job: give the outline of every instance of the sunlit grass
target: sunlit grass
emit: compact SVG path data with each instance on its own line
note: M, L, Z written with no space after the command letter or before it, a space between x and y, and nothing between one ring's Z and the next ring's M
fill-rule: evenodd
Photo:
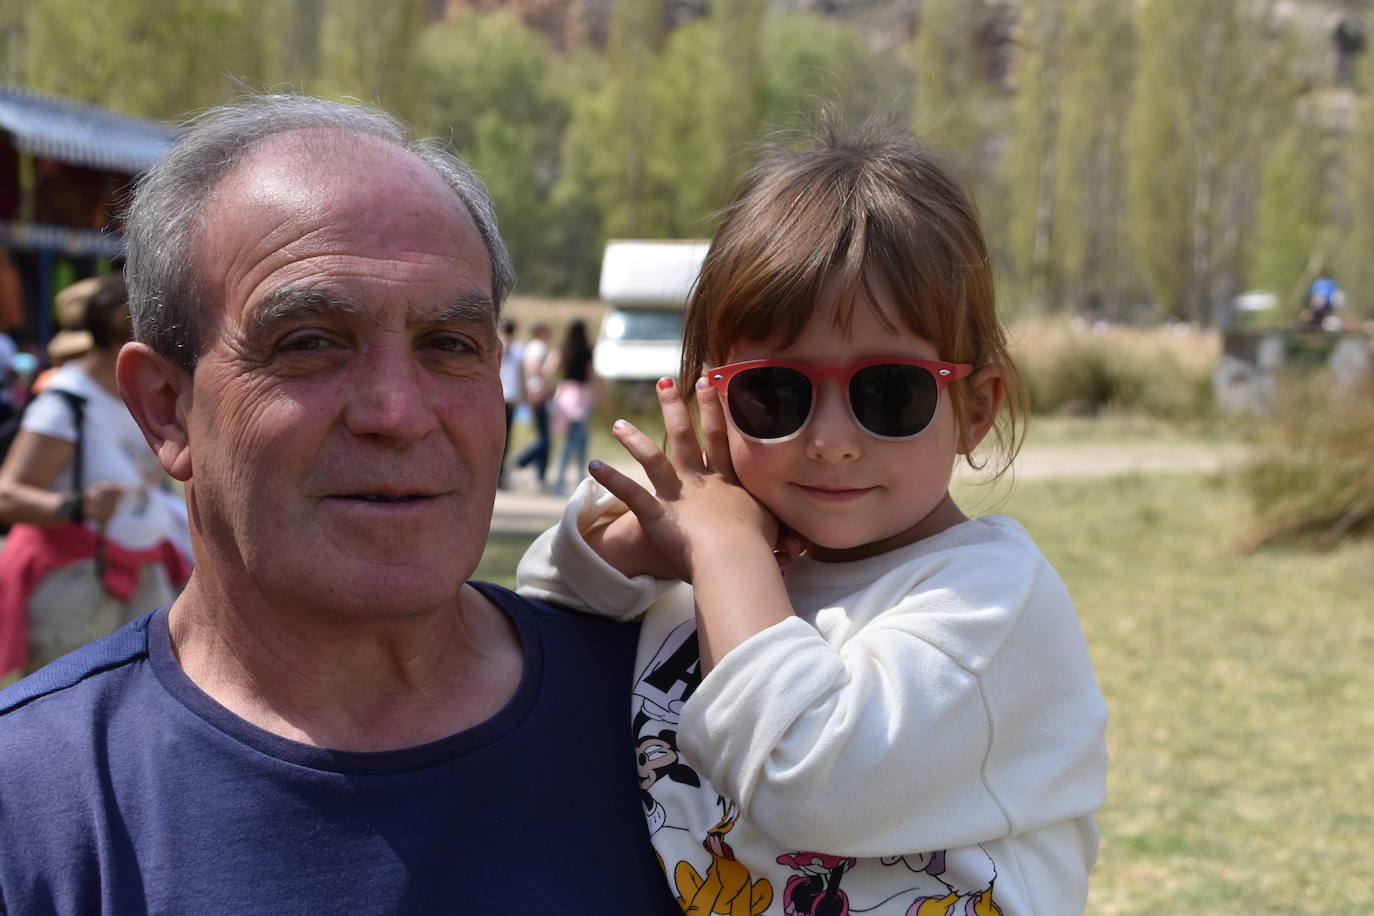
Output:
M1373 618L1368 597L1374 585L1374 547L1367 544L1321 554L1277 550L1252 555L1241 549L1250 523L1247 499L1239 489L1198 475L1136 475L1104 480L1066 480L1023 483L1007 499L1005 510L1025 522L1066 580L1076 600L1112 716L1109 738L1113 756L1110 802L1101 817L1104 842L1089 912L1111 914L1368 912L1374 905L1374 874L1367 868L1368 838L1374 834L1374 717Z

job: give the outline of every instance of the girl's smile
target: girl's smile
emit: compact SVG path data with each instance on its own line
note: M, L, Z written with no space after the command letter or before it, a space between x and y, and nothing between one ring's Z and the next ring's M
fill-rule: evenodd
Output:
M842 502L857 499L870 493L877 489L873 487L858 488L839 486L813 486L802 484L795 484L799 489L810 497L824 502L827 501Z

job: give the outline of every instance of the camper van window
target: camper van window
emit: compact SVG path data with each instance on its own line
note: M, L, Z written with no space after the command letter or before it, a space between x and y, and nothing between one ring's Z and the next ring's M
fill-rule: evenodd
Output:
M654 309L630 311L618 310L607 316L603 333L605 338L615 340L660 341L679 341L682 333L682 312L675 310Z

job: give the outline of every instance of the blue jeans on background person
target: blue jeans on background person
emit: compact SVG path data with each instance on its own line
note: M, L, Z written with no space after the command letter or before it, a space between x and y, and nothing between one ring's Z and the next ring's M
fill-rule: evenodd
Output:
M548 403L546 401L531 405L536 434L536 439L522 451L516 460L517 467L522 468L534 463L538 485L542 487L545 481L550 449L549 432Z
M565 489L565 474L570 463L574 464L576 479L580 479L581 472L577 469L586 467L588 446L588 420L570 421L568 426L559 466L557 481L557 488L561 491Z

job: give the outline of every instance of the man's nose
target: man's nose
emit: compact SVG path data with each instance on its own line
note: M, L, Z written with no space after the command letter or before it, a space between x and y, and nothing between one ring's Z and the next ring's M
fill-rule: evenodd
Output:
M820 384L815 394L816 400L811 418L804 432L808 456L814 460L828 462L847 462L857 459L860 453L863 433L852 416L847 403L848 393L836 380L826 380Z
M399 444L407 444L423 437L437 426L438 417L429 392L425 370L407 345L383 344L368 348L358 356L349 380L350 388L345 420L347 428L357 436L373 436Z

